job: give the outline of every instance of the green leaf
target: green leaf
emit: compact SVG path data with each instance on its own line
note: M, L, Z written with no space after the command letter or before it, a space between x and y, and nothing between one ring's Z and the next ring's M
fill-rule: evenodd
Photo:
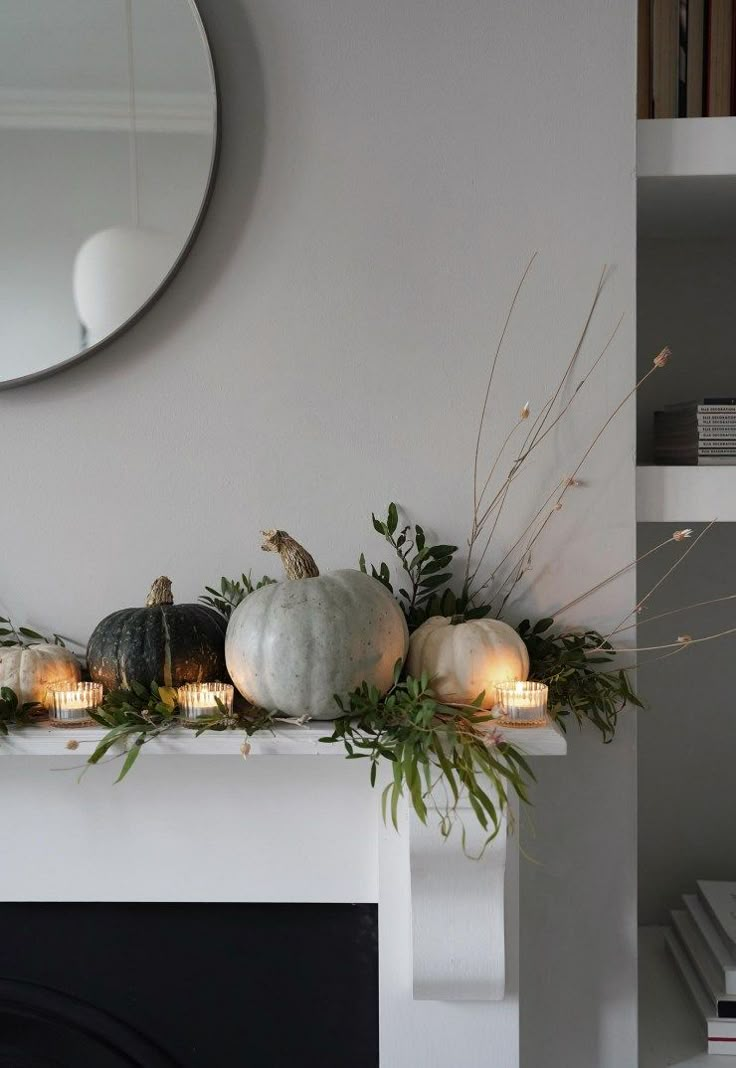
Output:
M393 535L398 527L398 511L395 503L391 502L388 509L388 514L386 526L389 535Z
M129 772L140 754L143 742L143 734L139 738L128 751L126 756L120 773L114 783L120 783Z
M46 640L45 636L29 628L22 626L18 628L18 632L25 637L43 642L47 641Z

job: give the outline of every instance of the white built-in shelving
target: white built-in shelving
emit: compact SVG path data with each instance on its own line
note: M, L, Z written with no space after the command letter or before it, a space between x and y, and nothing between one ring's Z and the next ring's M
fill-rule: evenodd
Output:
M716 238L736 234L736 118L693 118L666 120L640 120L638 126L637 167L639 236Z
M693 523L708 522L715 520L722 522L736 522L736 466L678 466L642 465L637 468L637 518L639 522Z
M736 239L736 117L640 120L637 125L638 226L639 237L679 239ZM641 522L736 522L736 466L642 466L637 471L637 519ZM708 388L707 373L696 363L690 392L694 398Z

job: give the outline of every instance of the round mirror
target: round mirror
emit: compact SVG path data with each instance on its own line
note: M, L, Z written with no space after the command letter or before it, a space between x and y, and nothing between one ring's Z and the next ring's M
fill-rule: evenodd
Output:
M211 54L194 0L16 0L1 7L0 27L0 387L16 385L51 372L91 352L123 330L147 307L173 274L192 241L207 202L217 150L217 101Z

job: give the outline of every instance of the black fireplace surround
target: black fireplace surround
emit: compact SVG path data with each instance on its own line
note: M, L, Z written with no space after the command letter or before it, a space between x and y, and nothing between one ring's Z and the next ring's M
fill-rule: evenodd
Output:
M378 1068L378 984L377 905L254 904L0 903L0 1068L233 1068Z

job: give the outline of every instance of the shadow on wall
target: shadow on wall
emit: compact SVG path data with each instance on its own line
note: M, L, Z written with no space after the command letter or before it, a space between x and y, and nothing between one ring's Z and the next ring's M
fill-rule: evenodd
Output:
M214 64L220 112L219 148L209 203L200 221L200 229L171 281L156 300L126 332L90 354L94 359L83 358L46 379L31 383L35 399L41 404L48 402L47 391L52 391L55 400L78 392L83 374L85 390L93 390L100 377L110 377L121 364L127 367L148 358L148 351L173 331L185 328L189 312L215 288L249 221L262 172L266 126L266 112L263 67L249 19L239 4L223 4L221 0L196 0L207 33ZM29 403L29 389L19 388L2 393L2 404ZM224 172L228 181L219 181Z

